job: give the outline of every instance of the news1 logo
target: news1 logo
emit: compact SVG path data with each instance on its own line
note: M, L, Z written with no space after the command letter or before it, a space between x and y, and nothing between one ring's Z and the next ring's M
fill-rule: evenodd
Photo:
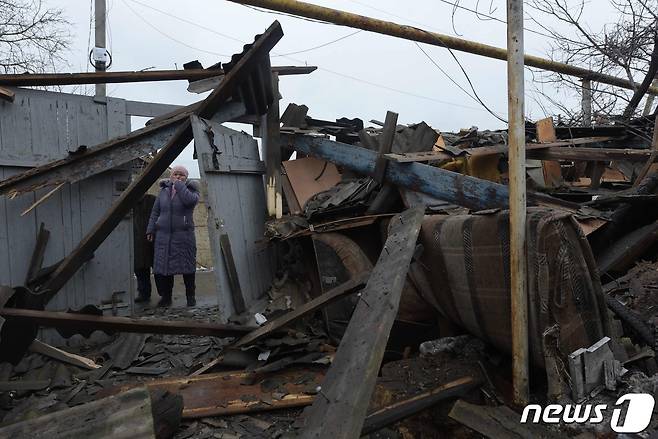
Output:
M551 404L543 408L536 404L530 404L524 408L520 423L538 423L542 421L548 424L556 424L562 422L569 424L574 423L584 423L597 424L604 421L604 414L608 409L608 404L579 404L571 405ZM650 424L655 403L654 397L650 394L638 393L630 393L619 397L612 409L612 415L610 424L613 431L619 433L638 433L646 429ZM628 402L625 411L626 415L622 422L621 415L624 411L623 404Z

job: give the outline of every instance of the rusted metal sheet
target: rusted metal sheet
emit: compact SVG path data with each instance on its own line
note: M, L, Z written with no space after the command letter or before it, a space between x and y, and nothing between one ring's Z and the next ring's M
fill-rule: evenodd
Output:
M416 241L424 213L424 209L410 209L392 218L388 239L364 291L360 294L360 299L337 351L334 361L322 385L320 395L306 415L306 424L299 432L298 436L306 438L359 438L391 328L397 312L410 261L416 246Z
M156 390L163 390L182 395L184 401L183 418L196 418L260 412L286 408L309 406L315 398L316 390L324 378L324 370L320 368L314 369L290 369L280 372L264 375L262 380L253 381L253 374L229 372L209 374L192 377L159 379L146 383L146 387L152 392ZM100 395L111 394L125 390L135 384L109 389Z

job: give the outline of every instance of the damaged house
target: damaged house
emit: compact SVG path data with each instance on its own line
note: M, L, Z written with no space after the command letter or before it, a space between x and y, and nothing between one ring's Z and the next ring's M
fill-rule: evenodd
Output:
M515 130L484 131L475 127L450 134L426 123L398 124L398 114L387 110L383 122L338 117L333 120L315 119L307 105L291 104L280 112L278 83L291 74L310 74L314 67L272 66L269 53L284 34L276 21L227 63L203 69L197 62L167 76L144 72L49 75L0 75L3 99L0 103L0 437L8 437L336 437L607 437L629 427L608 409L598 421L585 414L583 423L570 423L568 410L588 404L614 406L627 394L656 395L657 249L658 134L655 115L604 125L560 125L549 119L521 122L524 213L521 230L513 222L519 187L514 167ZM132 208L192 141L204 191L216 307L158 308L134 305ZM23 88L40 85L188 79L190 92L212 91L203 101L183 107L111 98L97 98ZM654 434L658 424L652 402L643 432ZM512 239L525 235L519 272ZM152 117L144 128L131 130L130 116ZM521 274L525 301L519 306L512 293ZM244 132L223 126L227 122L242 124ZM553 415L544 409L550 404L561 404ZM600 75L595 80L626 84ZM133 175L135 162L146 164Z

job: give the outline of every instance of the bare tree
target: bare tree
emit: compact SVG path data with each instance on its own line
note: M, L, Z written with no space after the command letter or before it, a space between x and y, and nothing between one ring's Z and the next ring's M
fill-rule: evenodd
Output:
M70 24L63 14L62 9L47 7L42 0L0 0L0 73L15 73L56 71L58 66L64 64L64 53L69 46L70 38Z
M615 76L626 77L634 86L634 90L626 90L598 83L592 82L592 97L593 113L601 119L621 115L625 120L637 115L639 105L658 72L658 0L608 0L618 13L616 22L607 24L599 31L589 28L584 12L586 3L591 3L584 0L575 1L559 0L527 0L534 25L539 26L550 36L550 57L556 61L583 66L595 71ZM570 89L573 94L581 94L581 85L579 79L556 73L539 72L536 76L538 82L552 83L557 87ZM580 110L566 108L554 100L553 107L567 115L571 122L582 121L582 114ZM556 30L546 24L545 15L550 16L565 24L575 32L567 34Z

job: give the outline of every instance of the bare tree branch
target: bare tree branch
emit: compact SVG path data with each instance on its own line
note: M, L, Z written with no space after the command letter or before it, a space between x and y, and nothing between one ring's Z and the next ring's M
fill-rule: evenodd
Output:
M0 0L0 71L4 73L15 73L56 71L58 66L65 64L63 55L69 46L71 36L69 31L71 24L64 16L62 9L45 7L43 0L16 0L10 1Z

